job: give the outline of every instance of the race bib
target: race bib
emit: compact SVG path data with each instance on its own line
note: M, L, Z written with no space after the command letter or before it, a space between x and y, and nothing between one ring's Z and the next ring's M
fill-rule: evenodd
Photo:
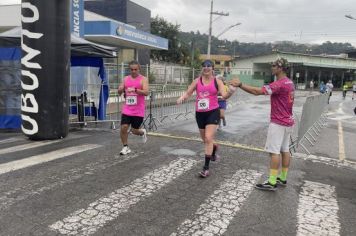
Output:
M209 99L205 99L207 98L203 99L199 99L197 105L198 105L197 109L198 107L198 110L205 110L209 109Z
M137 96L127 96L126 99L126 105L137 105Z

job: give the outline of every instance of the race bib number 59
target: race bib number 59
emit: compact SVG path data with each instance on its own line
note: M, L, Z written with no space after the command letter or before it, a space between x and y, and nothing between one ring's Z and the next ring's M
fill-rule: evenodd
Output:
M207 99L202 99L198 100L198 105L197 103L198 107L197 106L198 110L205 110L209 109L209 100Z
M126 105L137 105L137 96L127 96L126 99Z

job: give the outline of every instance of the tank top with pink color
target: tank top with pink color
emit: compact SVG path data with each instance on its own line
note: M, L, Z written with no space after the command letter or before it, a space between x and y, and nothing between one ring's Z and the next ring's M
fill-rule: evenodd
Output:
M141 81L145 78L141 75L140 75L134 79L130 76L126 76L124 79L125 99L125 101L123 107L122 113L129 116L133 116L144 117L145 115L145 97L146 96L135 93L135 89L142 89L142 83ZM132 92L127 92L130 87Z
M218 94L218 90L216 85L215 82L216 78L212 79L209 84L205 85L203 84L202 77L200 77L197 82L196 91L196 112L205 112L213 110L218 108L219 107L217 94Z

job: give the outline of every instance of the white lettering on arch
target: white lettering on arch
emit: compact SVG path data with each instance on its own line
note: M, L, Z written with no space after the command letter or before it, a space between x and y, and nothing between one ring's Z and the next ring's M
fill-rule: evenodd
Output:
M25 23L32 23L37 21L38 19L39 21L39 12L37 7L28 2L25 2L21 4L21 7L27 9L31 10L33 14L34 15L30 17L26 17L22 15L22 22Z
M27 135L32 135L37 133L38 131L38 125L36 121L29 116L25 115L21 115L22 120L25 121L29 122L32 126L32 129L25 129L22 124L21 127L21 128L24 134L25 133Z

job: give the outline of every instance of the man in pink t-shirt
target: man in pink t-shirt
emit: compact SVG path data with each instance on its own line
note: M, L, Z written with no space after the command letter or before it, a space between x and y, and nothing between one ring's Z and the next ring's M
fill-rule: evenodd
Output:
M241 83L239 79L233 79L230 83L231 85L240 87L242 90L255 95L271 95L271 108L270 121L265 148L266 151L270 153L271 158L270 163L270 174L268 180L264 183L255 185L257 189L276 191L277 185L286 187L287 181L286 179L290 162L289 142L294 122L292 110L294 101L294 84L286 75L289 65L288 60L281 58L272 63L272 73L277 79L276 81L264 86L261 88L251 86ZM279 176L278 174L280 166L280 156L282 156L282 166Z

